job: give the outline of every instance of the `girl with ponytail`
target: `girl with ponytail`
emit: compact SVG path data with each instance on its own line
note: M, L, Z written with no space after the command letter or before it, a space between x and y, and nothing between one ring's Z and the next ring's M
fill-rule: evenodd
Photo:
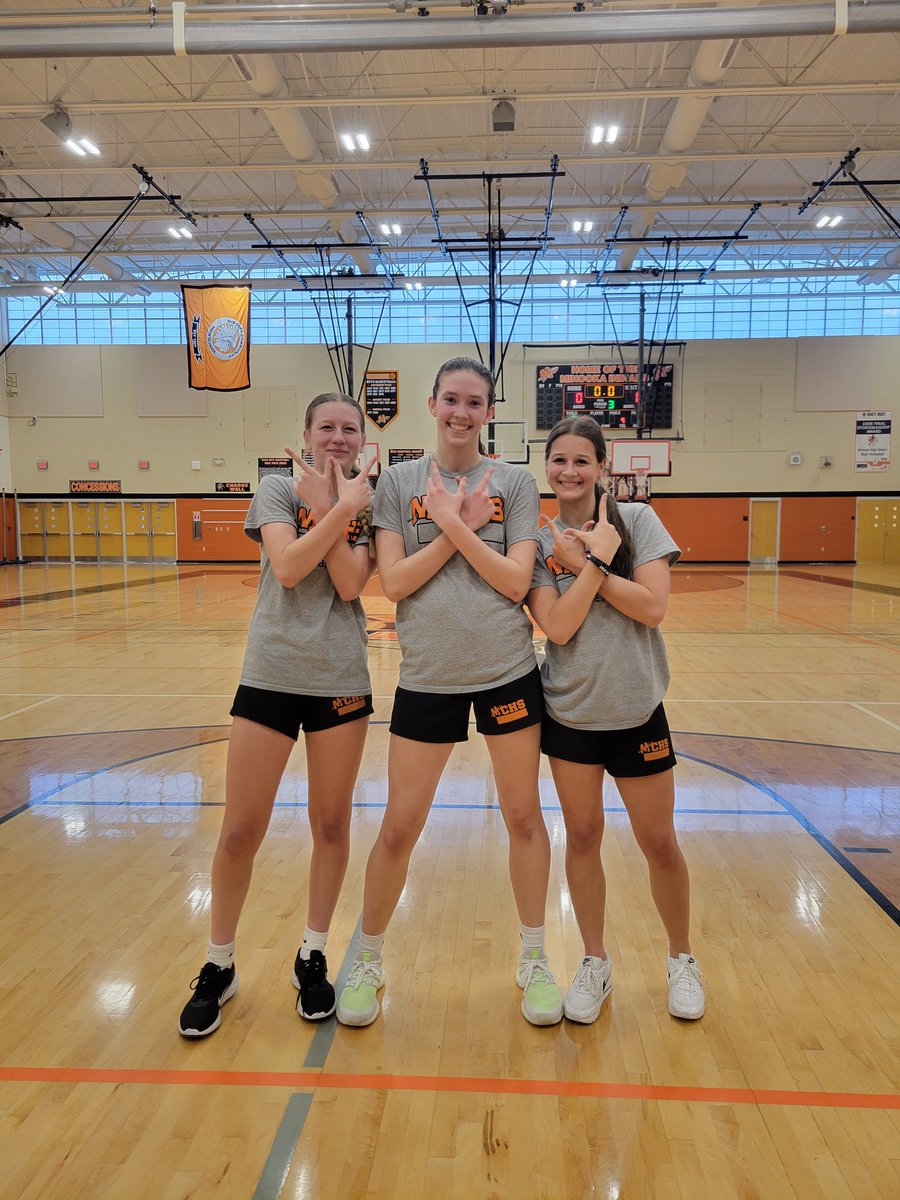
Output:
M614 776L639 846L648 863L652 896L668 936L668 1009L673 1016L692 1021L704 1015L703 980L689 946L689 876L674 829L674 754L662 700L670 679L665 646L658 628L667 610L670 567L681 553L649 505L631 504L620 509L602 485L608 455L601 427L589 416L560 421L549 434L545 450L545 473L559 505L559 518L542 526L528 606L548 640L542 674L546 710L542 728L541 749L548 756L566 827L566 870L570 894L584 943L584 957L565 999L565 1016L578 1023L593 1023L611 989L611 963L604 944L605 883L600 856L604 824L602 791L605 772Z

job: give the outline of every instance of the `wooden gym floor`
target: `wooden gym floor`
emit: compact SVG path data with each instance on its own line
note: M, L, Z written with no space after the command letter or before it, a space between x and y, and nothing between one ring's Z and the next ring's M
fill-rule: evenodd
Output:
M205 953L210 863L219 825L229 715L258 573L251 567L60 567L0 568L0 873L0 1196L5 1200L270 1200L375 1197L655 1200L896 1198L900 1193L900 958L896 926L900 901L900 571L897 567L678 568L665 628L674 674L667 705L679 755L678 825L694 882L694 949L709 981L707 1014L699 1024L678 1023L666 1015L663 936L618 793L608 790L609 943L615 966L613 995L595 1026L530 1027L521 1016L513 979L517 925L506 874L505 837L483 746L477 737L454 752L387 941L384 1018L363 1031L299 1020L289 976L305 912L308 845L302 744L287 772L238 937L241 988L213 1038L186 1044L175 1023ZM386 722L399 658L389 605L373 587L367 600L376 709L355 800L352 860L328 946L333 969L341 968L359 918L364 863L385 805ZM547 770L541 789L555 856L547 923L550 958L565 984L581 959L578 932L564 883L562 819Z

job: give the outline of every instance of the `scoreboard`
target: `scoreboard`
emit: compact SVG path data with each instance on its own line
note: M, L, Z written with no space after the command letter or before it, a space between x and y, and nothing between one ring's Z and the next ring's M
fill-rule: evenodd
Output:
M536 370L537 392L536 429L549 430L564 416L590 415L603 427L629 429L638 426L638 365L633 363L592 363L586 364L538 366ZM645 366L643 375L645 408L642 426L665 430L672 427L673 399L673 365L668 363Z

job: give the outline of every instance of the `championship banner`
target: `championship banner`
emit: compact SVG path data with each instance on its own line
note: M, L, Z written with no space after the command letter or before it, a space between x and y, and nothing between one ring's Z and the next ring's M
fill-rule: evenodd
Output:
M186 327L189 387L198 390L229 391L243 390L250 386L249 360L250 344L250 286L214 285L199 287L181 285Z

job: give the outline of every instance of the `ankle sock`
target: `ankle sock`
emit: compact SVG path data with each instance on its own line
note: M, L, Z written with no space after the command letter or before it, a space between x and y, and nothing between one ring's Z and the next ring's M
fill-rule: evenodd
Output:
M318 951L324 954L328 935L328 931L322 932L317 932L306 926L304 930L303 940L299 953L301 960L308 960L313 950Z
M236 940L232 940L231 942L219 945L210 941L208 944L208 949L207 960L220 968L228 968L234 965Z
M376 958L381 959L385 934L380 934L370 935L361 931L358 940L358 953L367 953Z
M544 942L545 926L529 927L520 923L520 952L524 954L538 948L543 955L544 947Z

